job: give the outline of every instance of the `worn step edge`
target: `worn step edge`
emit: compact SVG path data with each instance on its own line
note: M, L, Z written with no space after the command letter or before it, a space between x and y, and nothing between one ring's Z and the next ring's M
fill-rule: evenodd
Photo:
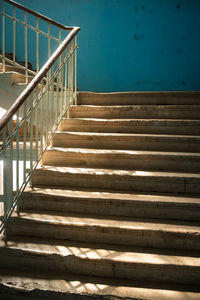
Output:
M96 105L111 105L144 104L169 104L180 103L184 104L189 103L193 104L194 103L199 103L200 97L200 92L123 92L105 93L83 92L78 92L78 104L82 104L85 105L89 104Z
M175 119L173 123L171 119L170 122L166 122L167 119L156 122L155 118L153 123L153 119L149 120L148 119L146 123L143 118L140 123L140 119L134 120L128 120L127 123L124 119L121 123L120 120L103 119L102 123L99 119L96 122L95 119L90 120L88 119L75 119L73 123L72 119L65 119L61 121L58 130L63 131L92 132L123 133L144 133L167 134L177 134L192 135L200 135L200 121L195 119L193 123L192 120L185 120L188 122L179 122Z
M40 271L39 273L33 273L16 271L12 269L4 270L1 267L0 276L1 280L0 287L1 295L2 299L17 300L26 300L31 298L39 300L50 299L62 300L66 298L70 300L95 299L109 300L112 298L119 300L123 299L146 300L199 300L200 295L200 291L196 285L196 287L187 285L163 284L160 283L157 285L153 283L147 283L129 280L118 279L114 279L99 277L80 276L69 274L62 278L54 278L48 271L48 274Z
M41 270L48 271L60 272L64 273L69 271L76 274L95 276L104 276L114 278L122 278L127 279L149 281L173 283L198 284L200 276L200 258L188 256L172 255L169 250L169 255L164 255L157 250L157 254L140 252L134 251L130 252L105 249L101 247L91 248L89 244L86 249L84 244L72 245L69 242L62 245L58 243L53 245L46 245L41 240L33 239L28 242L23 240L18 242L16 240L8 242L6 248L0 246L1 260L1 267L10 267L15 266L15 268L28 269L33 267Z
M70 107L70 111L105 111L103 110L113 112L117 111L121 112L138 111L148 111L148 112L161 110L162 111L172 111L176 110L181 111L192 111L200 110L200 104L183 104L177 105L175 104L171 105L165 104L167 105L113 105L108 106L98 105L100 106L94 105L71 105Z
M167 222L163 220L143 219L139 219L116 217L112 218L98 217L95 215L71 214L62 215L60 214L52 214L52 212L44 211L38 213L34 211L28 211L30 212L21 213L20 216L14 215L9 220L7 232L9 237L14 235L53 238L64 240L68 239L71 240L97 243L100 241L104 241L104 243L134 246L173 249L177 249L200 250L200 222L183 222L174 220L174 221Z
M157 134L119 133L76 132L69 131L57 131L53 135L52 146L61 147L91 148L100 149L114 149L137 150L163 151L180 152L200 152L200 136L182 135Z
M92 188L129 190L143 192L164 192L188 194L200 194L200 174L194 173L158 172L154 171L128 170L102 169L70 167L63 167L43 166L36 169L33 174L32 185L34 187L45 185L58 186Z
M19 203L20 211L23 211L27 209L46 210L80 213L82 212L87 213L91 213L109 215L155 218L189 220L200 220L200 201L199 197L188 197L177 195L175 196L139 194L127 193L120 191L115 193L112 191L99 191L95 190L91 191L77 190L52 189L48 187L44 188L27 188L23 194L21 202Z
M127 169L140 168L144 170L150 169L157 170L173 171L196 172L200 172L200 153L169 152L149 151L113 150L105 149L101 149L75 148L53 147L48 147L43 156L42 161L44 165L65 166L94 167L101 168L123 168Z
M102 119L109 118L111 119L116 118L120 119L131 118L140 118L145 119L143 118L150 119L148 118L158 119L162 118L167 119L199 119L199 115L200 105L140 105L118 106L102 106L82 105L76 106L71 105L69 109L69 116L72 118L82 118L80 117L89 118L89 117L104 118Z
M178 120L172 119L107 119L87 118L63 118L61 122L61 126L70 125L77 125L84 126L88 125L93 126L100 126L104 125L109 126L139 126L172 126L172 127L177 126L186 126L190 127L195 126L200 124L200 120L188 119L176 119Z

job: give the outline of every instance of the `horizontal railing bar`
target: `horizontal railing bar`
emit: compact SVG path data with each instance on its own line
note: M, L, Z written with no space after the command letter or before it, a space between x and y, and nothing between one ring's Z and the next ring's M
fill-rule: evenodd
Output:
M69 44L78 32L81 29L78 27L74 27L73 29L65 39L60 45L54 53L45 64L33 79L28 85L27 87L16 100L0 121L0 132L5 126L11 119L20 107L32 92L40 82L49 70L54 63L64 50Z
M47 37L49 37L54 40L58 42L60 41L59 38L53 37L55 36L49 35L50 34L44 32L44 31L37 29L34 27L28 24L26 24L22 21L18 20L18 19L11 16L5 13L1 13L0 11L0 14L14 21L15 21L20 24L25 26L30 29L36 32L38 32L43 35Z
M36 12L36 11L30 9L12 0L3 0L6 2L13 5L14 6L29 13L30 14L35 16L47 22L51 23L51 24L60 28L64 30L73 30L74 27L66 26L55 21L41 14Z

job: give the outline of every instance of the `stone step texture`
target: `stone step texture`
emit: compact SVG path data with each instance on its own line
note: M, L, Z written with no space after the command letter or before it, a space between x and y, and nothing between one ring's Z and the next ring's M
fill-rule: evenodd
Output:
M200 153L200 136L194 135L175 135L153 134L112 133L80 132L66 131L58 131L53 134L52 141L52 146L55 147L83 148L106 149L131 150L158 151L193 152Z
M134 217L170 220L200 221L200 198L193 195L187 196L183 194L160 194L156 193L152 194L142 193L136 193L129 191L93 189L75 189L51 188L45 186L32 189L27 187L23 195L23 199L20 203L20 211L24 212L27 210L47 210L56 212L73 213L80 213L110 216Z
M135 280L142 280L146 279L146 281L165 283L166 282L180 284L180 283L191 284L198 283L200 268L200 257L188 257L185 251L179 253L178 257L175 251L158 249L160 250L155 252L152 248L148 250L144 248L117 246L109 246L104 244L66 241L63 242L55 239L50 239L48 244L44 243L43 239L33 238L24 238L24 242L18 237L16 237L8 243L9 247L9 252L4 247L0 249L0 256L1 267L5 269L6 265L5 260L1 259L5 254L10 259L17 270L19 268L25 271L31 268L39 271L56 272L60 274L77 273L84 275L112 278L116 279L121 278ZM15 261L15 256L19 257L16 265ZM28 258L32 255L32 261Z
M73 131L82 132L121 133L127 133L166 134L171 134L180 135L180 134L187 135L200 135L200 120L188 120L180 119L176 120L170 119L106 119L84 118L63 118L59 127L59 131Z
M200 172L200 153L169 152L149 151L116 150L104 149L64 148L62 147L49 147L46 151L43 157L42 161L43 165L60 166L64 166L96 168L103 168L124 169L131 170L135 169L142 170L155 170L178 171L196 172Z
M6 249L2 246L0 250L0 261L3 269L16 265L16 269L26 273L33 268L44 273L59 274L62 279L69 274L83 278L91 276L98 282L99 278L108 282L114 280L119 292L117 296L133 299L198 299L200 292L199 284L200 280L200 128L200 92L136 92L101 94L84 92L78 94L78 105L70 107L69 118L63 118L52 139L52 143L45 153L40 164L34 172L30 187L26 188L19 206L20 214L14 214L10 219L8 225L8 244ZM116 288L110 290L109 295L116 297ZM138 288L137 280L143 286L142 290ZM101 287L95 295L100 296ZM123 284L127 292L123 292Z
M72 105L69 110L69 116L72 118L92 118L122 119L130 118L155 119L198 119L200 111L200 105L195 105L189 104L191 105L134 105L112 106L105 106L83 105L80 106L76 105Z
M200 96L199 92L187 92L182 92L123 92L105 93L83 92L78 92L78 104L81 105L104 105L102 106L109 105L107 106L114 105L137 105L146 104L157 105L176 104L174 105L181 104L200 104Z

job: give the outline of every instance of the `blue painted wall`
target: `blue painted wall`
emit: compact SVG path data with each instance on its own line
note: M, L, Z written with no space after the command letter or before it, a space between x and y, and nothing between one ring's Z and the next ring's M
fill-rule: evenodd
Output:
M156 90L200 90L200 0L55 0L16 0L19 2L66 25L80 26L78 58L78 90L101 91Z

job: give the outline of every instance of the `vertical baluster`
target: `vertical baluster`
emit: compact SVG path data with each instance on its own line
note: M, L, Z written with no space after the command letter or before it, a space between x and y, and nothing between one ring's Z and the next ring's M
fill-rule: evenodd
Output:
M6 133L3 133L3 147L5 147L4 157L3 168L3 174L4 198L5 205L4 208L4 215L7 220L7 215L13 203L13 179L14 181L13 172L13 119L11 119L8 124L8 137L6 140Z
M49 59L51 55L51 44L50 31L50 24L48 21L48 55Z
M58 94L59 92L58 97L58 120L60 120L62 110L61 105L62 105L61 92L61 84L62 86L61 80L61 76L62 72L61 65L62 61L61 60L61 55L60 55L58 60L59 66L58 81L59 79L58 86Z
M32 178L33 164L33 94L32 94L28 97L30 97L30 127L29 125L30 133L30 147L29 151L30 155L30 170L31 176Z
M62 54L61 64L62 62L61 77L61 111L63 117L64 104L63 101L63 92L64 86L63 82L64 78L64 51Z
M2 0L2 47L3 63L3 72L5 72L5 19L4 12L5 14L4 5L4 0Z
M41 99L39 100L40 102L40 106L39 104L40 110L40 156L42 155L43 151L43 101L41 96ZM43 80L41 80L41 90L40 92L42 96L43 94Z
M37 162L38 158L38 152L39 152L38 147L39 145L38 146L39 136L39 127L38 129L39 115L38 117L39 113L39 110L38 105L39 107L38 100L38 86L35 91L35 99L36 103L35 112L35 158Z
M68 47L68 105L70 105L71 97L71 89L70 74L71 76L70 72L71 68L71 64L70 49L70 44Z
M75 67L74 65L75 73L75 105L77 105L77 34L75 37Z
M19 158L20 160L19 155L19 111L17 111L16 118L16 192L17 208L17 212L19 215L19 205L18 201L19 195Z
M49 72L47 74L47 83L46 81L47 87L47 94L46 109L46 138L47 144L48 146L48 142L49 128L49 109L50 93L50 83L49 85L50 79L50 69Z
M70 105L73 104L73 46L71 41L70 46L70 68L69 72L71 73L69 73L70 79Z
M59 28L59 45L60 45L62 41L61 36L61 28Z
M52 81L51 86L51 130L53 129L54 123L54 64L51 69L51 77Z
M27 85L28 82L28 60L27 45L27 15L25 11L24 13L24 22L25 26L24 28L25 44L25 81Z
M57 76L58 82L58 90L59 92L57 100L58 110L58 114L56 123L58 126L58 119L60 119L61 111L61 99L60 95L61 95L60 91L61 85L61 69L58 74L58 78ZM60 69L61 65L61 56L60 54L58 61L57 59L58 65L58 69ZM61 28L59 28L59 45L60 45L62 41L61 36Z
M56 88L56 115L55 124L57 125L58 118L59 112L59 107L58 103L59 99L59 72L56 77L57 81L56 79L57 83ZM60 63L58 62L57 62L58 64Z
M72 99L74 105L74 38L71 43L71 76L72 92Z
M64 95L65 102L65 109L67 105L67 82L68 78L67 80L68 69L67 71L68 65L68 56L67 49L66 47L65 54L65 97Z
M2 135L3 149L3 156L2 154L3 160L3 190L4 208L4 239L7 240L7 221L8 203L8 197L9 199L8 193L8 189L7 185L8 183L7 181L8 177L7 172L8 174L7 157L6 140L6 128L4 128L3 131Z
M26 179L26 158L27 154L26 151L27 135L27 101L25 101L24 104L23 121L23 180L25 183Z
M38 73L39 69L39 24L38 17L36 17L36 70Z
M13 172L13 161L14 163L13 156L13 118L12 118L9 123L10 123L9 126L10 145L10 155L9 153L10 158L10 162L8 162L10 166L10 185L9 183L10 187L10 189L9 193L10 191L9 202L9 210L12 207L13 203L13 184L15 179Z
M16 28L15 13L15 7L13 7L13 59L14 63L16 60L16 56L15 58L16 54L16 41L15 43L16 39Z

